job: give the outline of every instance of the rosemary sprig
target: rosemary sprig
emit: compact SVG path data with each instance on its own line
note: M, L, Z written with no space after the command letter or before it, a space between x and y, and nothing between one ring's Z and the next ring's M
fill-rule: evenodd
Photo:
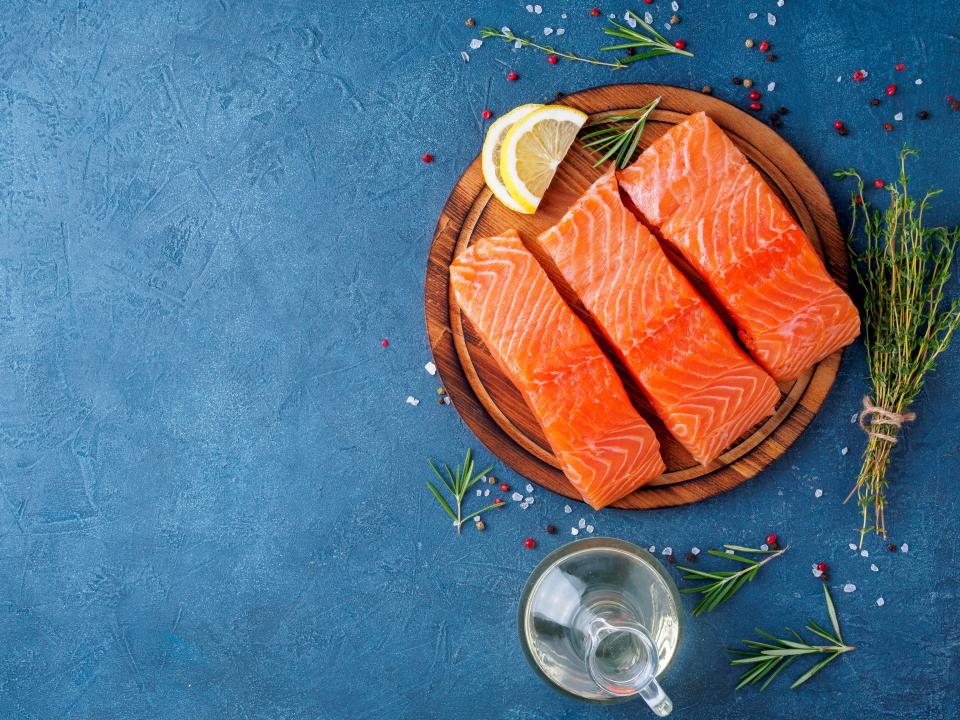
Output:
M722 546L731 553L713 549L708 551L710 555L742 563L746 566L736 571L708 571L682 566L677 567L686 573L682 579L693 581L705 581L698 585L682 588L679 592L703 594L692 613L696 617L713 610L720 604L726 601L747 582L752 581L762 566L786 552L789 546L776 550L764 550L727 544ZM740 553L764 556L759 560L746 557Z
M732 665L748 666L735 689L762 682L759 689L764 690L777 675L801 655L826 655L792 683L791 688L795 688L806 682L827 665L841 655L856 649L844 642L840 629L835 607L826 584L824 584L824 595L833 632L828 631L812 620L808 620L806 630L827 641L828 645L810 645L796 631L786 628L795 640L777 638L761 630L755 631L767 641L742 641L748 650L733 650L729 652L741 656L731 661Z
M647 35L642 34L639 30L632 27L625 26L613 20L609 20L610 26L604 28L605 34L627 40L627 42L601 47L600 51L616 51L628 49L643 49L622 59L621 63L626 64L666 54L674 54L693 57L693 53L676 47L653 27L631 10L626 13Z
M573 53L559 50L551 46L541 44L522 36L518 36L506 27L499 29L492 27L486 27L479 32L482 39L499 38L511 43L519 42L522 46L531 47L546 53L570 60L619 70L627 67L625 61L618 60L609 62L594 58L579 56Z
M853 169L835 171L834 177L854 179L857 186L852 199L852 221L848 242L856 275L864 290L864 337L874 405L901 416L908 412L940 354L946 350L960 322L960 300L947 300L945 290L960 238L960 228L930 227L924 224L923 214L931 198L939 194L939 190L929 191L919 201L909 196L905 160L916 152L906 147L901 151L899 180L887 186L891 205L883 212L870 206L863 198L863 180ZM886 537L885 513L890 455L900 431L899 425L882 423L883 416L875 416L876 422L866 427L871 431L863 456L861 469L848 499L856 493L861 512L860 545L869 531ZM862 218L866 243L862 252L855 247L858 216Z
M458 534L461 533L462 523L487 510L498 508L505 504L496 502L465 516L462 515L462 504L467 491L493 468L490 466L474 474L475 465L472 455L472 451L468 448L462 465L458 465L455 471L451 470L449 466L444 465L446 477L439 472L432 462L428 459L428 464L446 488L454 497L456 513L431 481L425 483L441 506L453 520Z
M650 103L628 114L603 116L594 126L600 125L599 128L586 133L580 138L585 148L602 155L592 167L598 167L612 157L617 168L624 169L631 163L649 116L662 99L658 97ZM631 124L624 125L627 121Z

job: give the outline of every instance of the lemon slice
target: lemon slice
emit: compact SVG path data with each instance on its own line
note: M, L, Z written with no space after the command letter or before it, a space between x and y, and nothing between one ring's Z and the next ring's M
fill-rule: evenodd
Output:
M534 213L554 176L557 168L565 156L587 118L586 114L573 108L559 105L546 105L533 110L516 121L507 133L500 151L500 171L504 182L511 196L526 214Z
M539 104L524 104L510 111L493 122L488 129L482 150L482 169L485 182L498 200L510 209L519 212L524 212L523 208L511 195L503 181L499 166L502 143L508 132L515 122L532 111L544 107Z

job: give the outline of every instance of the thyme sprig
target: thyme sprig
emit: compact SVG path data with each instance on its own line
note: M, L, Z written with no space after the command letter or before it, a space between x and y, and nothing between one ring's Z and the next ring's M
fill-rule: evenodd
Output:
M580 56L573 53L559 50L551 46L538 43L528 38L516 35L508 28L499 29L492 27L485 27L480 32L481 39L498 38L511 43L519 42L522 46L531 47L547 54L554 55L573 61L612 68L617 70L627 68L626 61L617 60L610 62L594 58Z
M434 465L431 459L427 463L449 492L454 496L455 512L447 501L432 482L427 480L426 484L440 505L453 520L458 534L460 534L463 523L468 520L488 510L498 508L506 504L501 502L496 502L463 517L462 510L463 501L466 494L492 467L492 465L478 472L474 473L475 464L472 455L472 451L468 448L462 465L457 465L455 472L447 465L443 466L446 474L446 478Z
M705 581L698 585L682 588L680 592L704 595L694 608L692 615L698 616L711 611L734 595L746 582L752 581L762 566L786 552L789 546L776 550L765 550L728 544L723 546L728 552L712 549L707 552L711 555L741 563L746 566L736 571L709 571L681 566L677 567L686 573L682 579L693 581ZM761 559L748 558L738 552L761 556Z
M852 198L852 220L848 243L856 275L864 290L864 335L874 405L901 416L907 413L921 390L927 373L934 368L938 356L946 350L960 322L960 300L947 300L945 290L960 238L960 228L930 227L925 224L923 215L930 200L941 192L929 191L919 201L909 195L905 162L917 152L905 147L901 152L899 180L887 186L891 202L885 211L873 208L864 199L862 177L852 168L834 172L836 178L853 178L857 186ZM882 423L872 423L858 478L847 499L856 494L861 511L860 545L870 531L886 537L887 474L892 450L900 431L899 426ZM856 246L858 216L862 219L865 245L861 251Z
M755 631L767 641L746 640L742 642L748 649L732 649L730 653L741 656L731 661L731 665L748 666L735 689L762 682L759 689L763 691L778 674L800 656L809 655L826 655L793 682L790 688L796 688L811 679L814 675L843 654L855 650L855 647L846 644L841 633L835 607L826 584L824 584L824 595L833 632L828 631L811 619L805 627L807 631L827 641L828 645L807 643L801 635L787 627L794 640L778 638L759 629Z
M625 26L613 20L609 20L609 26L604 28L603 32L607 35L627 40L627 42L601 47L600 51L616 51L630 49L641 50L632 55L622 58L621 63L626 64L666 54L674 54L693 57L693 53L676 47L653 27L632 11L627 11L627 15L639 28ZM648 34L643 34L640 30Z
M585 148L602 155L592 167L598 167L612 157L617 168L624 169L631 163L649 116L659 103L661 98L657 97L653 101L631 113L620 115L606 115L591 125L598 128L584 134L580 139Z

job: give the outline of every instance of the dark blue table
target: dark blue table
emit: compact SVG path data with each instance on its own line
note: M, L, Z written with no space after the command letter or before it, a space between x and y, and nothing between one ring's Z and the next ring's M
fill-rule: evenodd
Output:
M192 2L7 2L0 11L0 183L3 187L0 281L0 717L13 720L196 718L264 719L489 718L520 720L639 717L642 707L588 707L557 695L528 669L517 642L513 616L520 586L541 556L570 538L569 527L582 515L601 533L676 551L728 542L757 543L774 531L793 548L728 605L708 617L688 620L680 658L664 679L680 718L957 717L960 632L958 621L956 390L960 369L956 347L931 379L892 471L891 541L910 548L892 555L871 538L868 559L851 552L857 509L840 504L856 473L864 436L850 420L866 387L862 347L852 347L822 412L783 459L737 490L698 505L650 513L563 511L564 499L538 489L534 506L489 515L487 532L456 534L424 487L427 457L454 463L468 445L490 460L450 407L437 405L421 311L424 263L437 214L459 174L477 153L485 130L480 113L612 81L656 81L697 88L709 82L719 97L746 104L731 75L756 79L767 107L788 106L782 132L818 173L846 219L847 189L829 177L833 168L855 165L869 178L893 178L897 151L906 141L922 153L911 169L918 189L944 187L930 220L960 222L959 119L943 98L960 94L960 13L953 2L684 2L670 37L684 37L696 58L655 58L621 73L546 58L490 41L473 51L466 17L541 37L545 26L567 30L557 43L590 54L604 41L586 2L542 0L543 14L527 13L522 2ZM847 639L859 648L796 692L784 680L764 692L736 691L724 649L753 631L823 618L821 588L810 572L816 561L827 561ZM661 28L671 13L666 2L602 5L604 13L649 8ZM771 40L776 63L743 46L747 37ZM515 486L524 482L498 465L495 473ZM521 547L528 534L541 539L535 552ZM831 130L838 117L851 131L845 138ZM861 66L871 73L858 85L849 76ZM555 538L541 531L548 521L561 527ZM900 87L892 99L881 93L891 80Z

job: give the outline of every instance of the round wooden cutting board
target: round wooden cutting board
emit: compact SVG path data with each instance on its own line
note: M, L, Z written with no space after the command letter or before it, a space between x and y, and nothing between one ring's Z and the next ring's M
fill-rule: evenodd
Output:
M439 219L425 274L425 311L428 336L439 375L457 411L482 442L505 463L530 480L570 498L581 499L557 465L542 431L514 385L507 379L455 302L449 287L449 264L472 240L515 228L526 241L552 226L603 171L591 167L597 158L575 142L535 215L514 214L495 199L483 182L479 156L469 167L452 192ZM820 182L799 156L775 131L732 105L693 91L664 85L624 84L593 88L564 97L561 102L585 111L594 123L606 113L634 110L661 96L661 102L645 128L640 145L644 147L691 113L704 110L721 126L780 195L824 259L828 270L843 288L847 288L848 258L833 208ZM663 475L616 503L616 507L642 509L679 505L710 497L746 481L783 453L814 417L834 381L842 358L839 351L811 369L794 382L781 384L782 398L774 415L750 431L708 467L697 464L665 430L636 386L621 372L631 401L656 430L668 469ZM596 329L577 299L567 295L558 282L567 302L592 329Z

